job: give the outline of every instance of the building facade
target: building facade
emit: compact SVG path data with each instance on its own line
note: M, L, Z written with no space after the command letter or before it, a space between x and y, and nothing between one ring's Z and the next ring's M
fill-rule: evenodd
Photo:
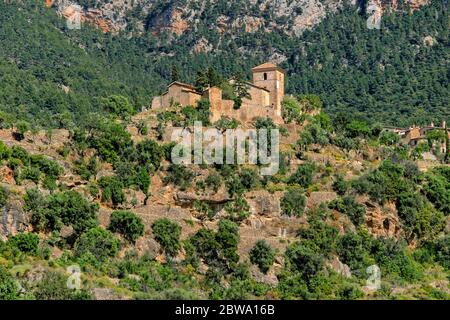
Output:
M270 117L277 124L283 123L282 114L282 102L284 94L285 71L272 63L265 63L252 69L252 83L246 83L247 87L248 97L242 99L242 105L237 109L234 108L234 100L223 99L222 94L222 89L218 87L211 87L202 92L198 92L194 86L178 82L172 82L161 96L154 97L152 103L151 109L167 108L175 105L188 106L186 105L196 106L197 102L202 98L206 99L210 102L211 122L214 122L223 117L233 118L243 123L248 123L259 117Z
M444 120L440 126L435 126L433 122L429 125L420 127L414 125L408 128L390 127L385 127L385 130L395 133L399 135L403 142L413 147L417 146L419 143L428 141L427 132L433 130L441 130L445 132L447 139L450 139L450 130L447 126ZM447 146L446 141L433 141L433 147L436 147L441 153L445 153L450 151L450 150L447 150Z

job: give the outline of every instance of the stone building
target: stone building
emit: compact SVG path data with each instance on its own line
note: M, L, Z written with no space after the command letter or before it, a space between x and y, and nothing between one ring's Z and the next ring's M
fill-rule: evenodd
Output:
M190 105L195 106L201 98L206 98L210 103L211 119L212 123L218 120L222 117L234 118L242 123L247 123L252 121L258 117L271 117L276 124L283 123L281 106L284 95L284 81L285 73L283 69L271 63L265 63L252 68L252 82L246 83L249 96L248 98L243 98L241 108L235 109L233 100L222 99L222 89L218 87L211 87L202 92L198 92L194 86L178 82L172 82L161 96L154 97L152 103L152 109L165 108L178 104L182 106Z
M427 136L427 132L433 130L441 130L445 132L447 136L447 139L450 139L450 130L447 126L444 120L440 126L435 126L434 122L429 125L420 127L414 125L410 127L406 128L392 127L385 127L385 130L393 132L399 135L403 142L413 147L417 146L421 142L428 141ZM437 147L440 152L444 153L448 152L446 142L444 141L434 141L433 147Z

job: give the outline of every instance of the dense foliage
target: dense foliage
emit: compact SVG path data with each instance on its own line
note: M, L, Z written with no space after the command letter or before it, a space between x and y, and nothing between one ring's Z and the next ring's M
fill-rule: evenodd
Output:
M10 126L14 123L23 130L27 124L18 120L25 120L35 125L66 127L76 123L84 124L92 111L108 111L122 118L150 104L151 96L159 92L176 76L178 80L192 82L211 65L227 78L239 74L248 79L250 67L268 59L273 53L287 57L282 65L288 73L287 91L320 95L325 109L334 112L341 111L363 114L369 119L398 125L439 121L448 118L448 67L444 59L448 35L447 2L437 0L410 15L407 9L383 13L381 30L368 30L366 26L366 14L346 5L335 14L330 15L316 27L296 37L287 35L281 30L268 33L260 30L234 38L229 34L220 35L216 29L211 27L220 14L234 15L241 6L212 6L201 18L200 28L174 39L165 34L155 37L148 33L130 38L127 34L110 35L85 26L80 30L69 30L53 11L45 8L44 3L27 0L19 4L1 3L0 33L2 40L0 52L0 94L1 126ZM202 37L213 46L216 54L196 53L191 52L197 41ZM286 115L292 120L298 116L295 104L287 103ZM272 12L254 11L255 16L270 16ZM434 44L425 44L424 37L433 36Z
M181 227L176 223L166 218L162 218L155 221L152 225L152 230L155 236L155 240L159 243L162 249L168 257L172 257L176 255L180 248L180 241Z
M111 218L109 228L111 231L120 233L128 240L134 242L141 236L143 235L144 231L144 225L141 218L132 212L124 210L115 211L111 214Z

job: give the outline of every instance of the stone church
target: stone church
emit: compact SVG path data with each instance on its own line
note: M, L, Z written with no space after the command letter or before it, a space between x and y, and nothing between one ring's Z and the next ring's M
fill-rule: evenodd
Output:
M284 95L284 83L285 71L276 65L271 63L265 63L252 68L252 75L253 81L247 83L248 98L243 98L242 104L239 109L234 109L234 101L223 99L222 94L222 89L218 87L211 87L202 92L198 92L194 86L179 82L173 82L167 87L167 91L160 96L153 97L151 109L166 108L174 104L185 106L189 105L196 106L197 102L202 98L208 99L210 103L210 108L211 114L210 119L212 123L223 117L233 118L243 123L247 123L252 121L258 117L271 117L276 124L283 123L281 110L281 106Z

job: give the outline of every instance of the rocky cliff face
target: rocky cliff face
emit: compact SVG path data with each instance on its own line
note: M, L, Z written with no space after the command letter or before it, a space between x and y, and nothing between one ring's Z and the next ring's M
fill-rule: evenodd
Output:
M266 32L277 30L282 31L289 35L298 35L322 21L329 14L335 12L346 4L357 7L363 10L370 9L380 16L385 10L398 9L398 0L372 0L365 2L358 0L281 0L276 2L268 0L233 0L226 3L218 0L212 0L207 3L196 0L180 0L160 1L154 0L114 1L98 0L94 6L86 5L86 1L78 0L69 1L63 0L46 0L46 6L57 8L60 13L70 20L76 6L80 6L82 22L95 24L105 32L127 30L142 32L146 30L158 34L164 31L180 36L188 30L196 31L203 28L217 31L221 34L226 33L238 33L242 32L251 33L261 29ZM415 10L428 3L428 0L406 0L404 4Z

